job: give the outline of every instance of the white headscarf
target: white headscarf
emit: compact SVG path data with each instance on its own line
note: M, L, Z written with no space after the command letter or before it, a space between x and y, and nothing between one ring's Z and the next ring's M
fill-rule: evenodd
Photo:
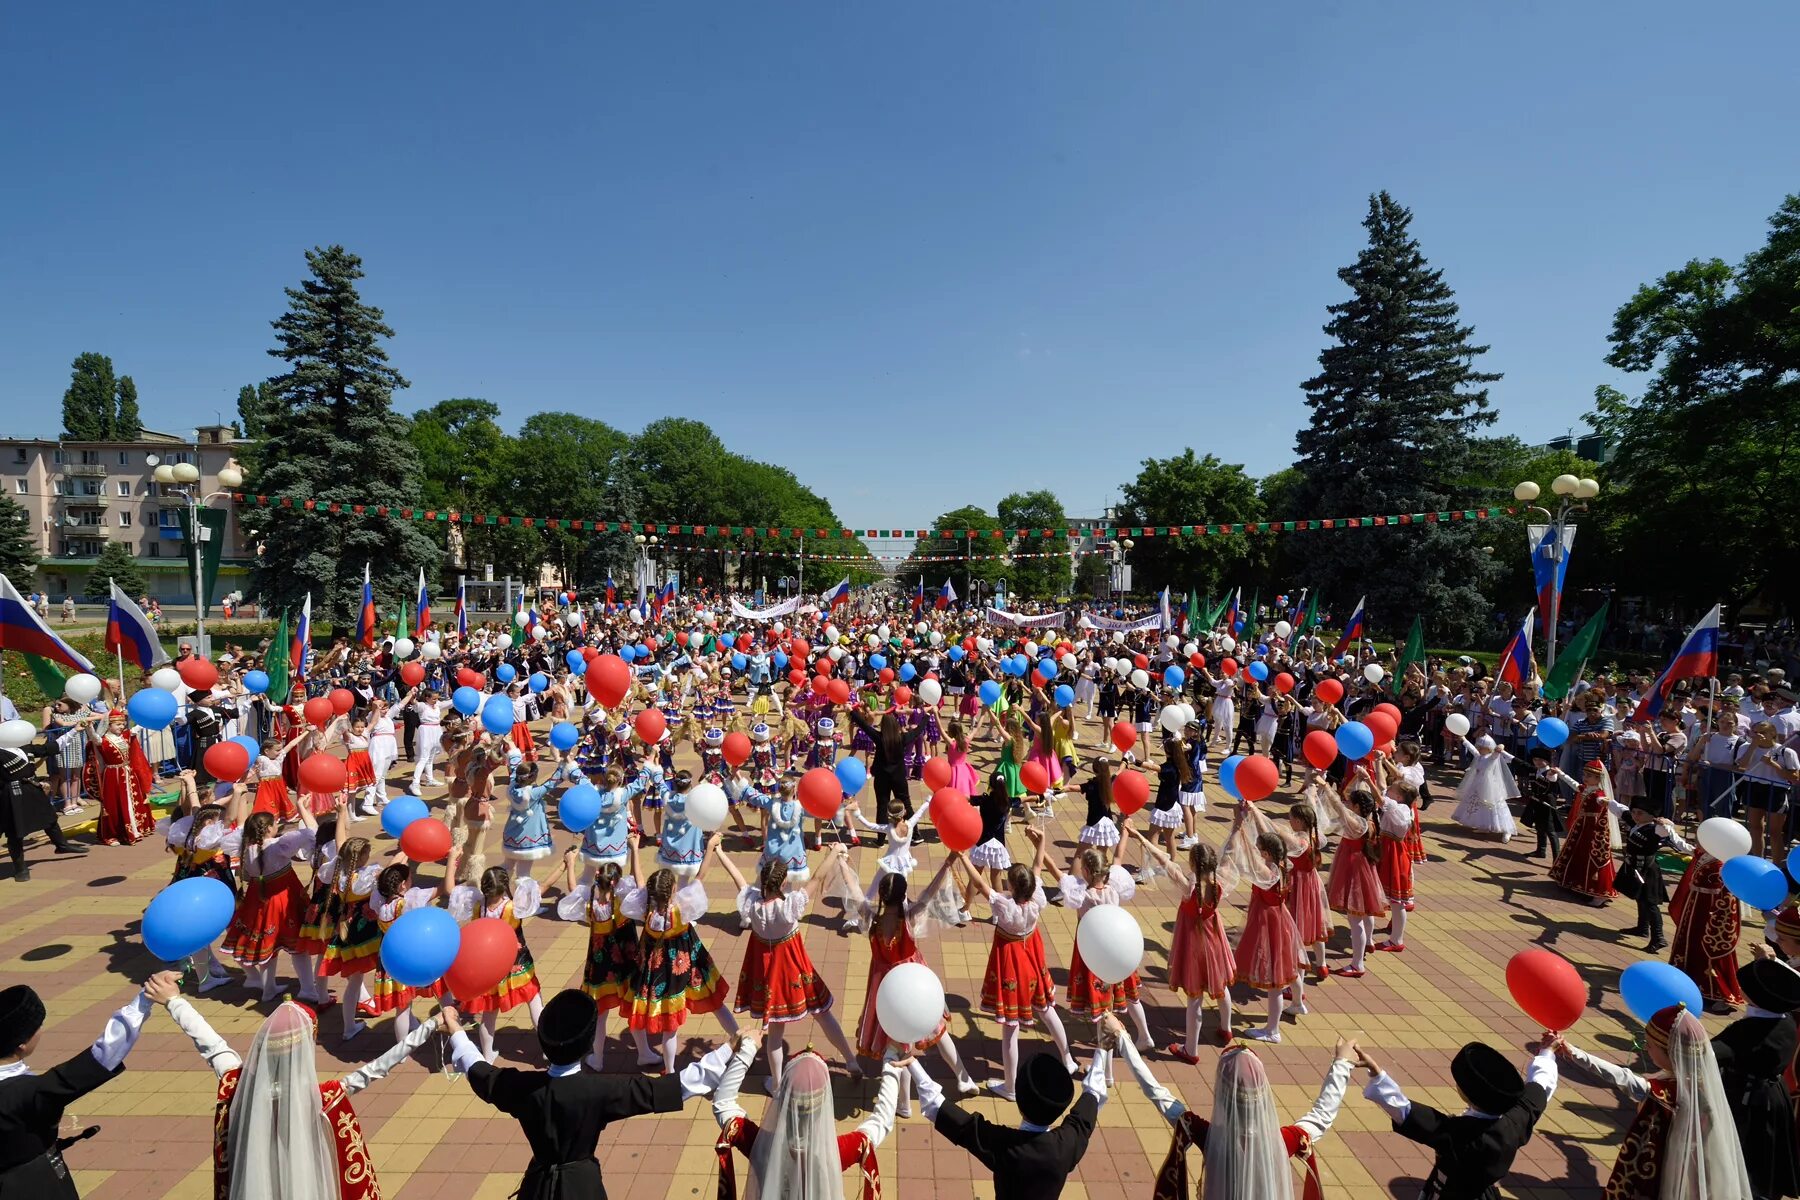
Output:
M229 1113L227 1160L230 1167L230 1200L335 1200L339 1194L334 1140L323 1113L314 1060L313 1017L301 1007L285 1001L261 1026L244 1061Z
M1204 1148L1204 1178L1200 1200L1293 1200L1292 1174L1270 1083L1263 1064L1253 1052L1242 1048L1222 1055L1216 1072L1213 1110Z
M806 1051L790 1059L782 1075L781 1085L769 1105L750 1156L750 1173L744 1200L843 1200L842 1176L828 1066L819 1055Z
M1753 1195L1733 1115L1728 1106L1710 1041L1702 1023L1691 1013L1683 1011L1673 1020L1667 1054L1675 1086L1675 1108L1661 1175L1661 1200L1752 1200Z

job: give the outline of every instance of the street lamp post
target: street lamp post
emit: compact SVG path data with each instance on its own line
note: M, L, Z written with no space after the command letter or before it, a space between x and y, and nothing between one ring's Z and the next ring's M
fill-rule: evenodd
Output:
M210 649L204 629L203 543L210 540L210 531L201 524L198 517L199 509L219 496L229 495L229 490L242 485L244 477L235 467L227 466L219 471L219 482L224 490L213 492L200 498L192 487L200 478L199 466L189 463L162 463L157 455L149 454L144 461L153 468L153 479L166 487L172 487L187 502L190 520L189 528L193 549L193 580L196 616L195 642L197 656L210 659Z
M659 538L654 535L647 536L640 534L635 537L638 554L638 579L641 602L652 584L652 577L656 564L652 557L659 543Z
M1130 568L1127 560L1128 554L1135 544L1133 539L1125 538L1113 542L1111 548L1111 579L1112 591L1121 598L1115 603L1122 604L1123 595L1130 591Z
M1599 494L1600 486L1593 478L1579 478L1571 474L1561 474L1552 481L1551 489L1560 498L1555 512L1532 503L1540 497L1541 489L1534 481L1522 481L1516 485L1513 492L1515 499L1527 505L1529 510L1542 513L1556 534L1547 550L1556 568L1551 591L1549 618L1546 623L1546 667L1554 667L1560 610L1561 576L1568 551L1567 535L1571 513L1587 511L1587 502Z

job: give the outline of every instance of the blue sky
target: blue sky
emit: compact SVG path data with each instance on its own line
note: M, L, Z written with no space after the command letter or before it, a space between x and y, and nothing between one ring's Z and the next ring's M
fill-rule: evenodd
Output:
M1695 255L1737 258L1762 241L1765 218L1800 181L1790 66L1800 10L1783 3L1514 4L555 3L27 5L10 15L0 59L8 110L0 135L0 427L54 437L70 359L96 349L138 380L147 424L180 431L231 413L238 385L271 373L269 325L311 244L341 241L366 259L365 296L388 312L405 411L460 394L494 399L511 426L536 409L570 409L631 429L666 413L709 421L736 450L789 465L852 525L908 525L1021 488L1052 487L1072 514L1094 514L1144 457L1195 446L1262 474L1288 464L1338 267L1355 255L1368 192L1385 187L1416 212L1415 230L1491 351L1501 429L1537 441L1575 425L1600 381L1611 312L1639 284Z

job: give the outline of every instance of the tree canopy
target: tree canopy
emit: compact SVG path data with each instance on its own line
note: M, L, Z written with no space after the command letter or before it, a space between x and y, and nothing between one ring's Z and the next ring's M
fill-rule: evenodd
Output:
M1143 460L1137 478L1124 484L1117 524L1125 527L1201 525L1261 521L1264 509L1256 481L1244 473L1242 465L1222 463L1214 454L1199 456L1190 448L1170 458ZM1131 554L1134 590L1147 593L1168 586L1178 591L1195 590L1209 594L1239 580L1253 558L1251 535L1179 534L1136 539Z
M142 429L135 381L129 376L116 377L110 356L86 351L76 356L71 365L71 382L62 399L63 439L77 441L132 441L138 437Z

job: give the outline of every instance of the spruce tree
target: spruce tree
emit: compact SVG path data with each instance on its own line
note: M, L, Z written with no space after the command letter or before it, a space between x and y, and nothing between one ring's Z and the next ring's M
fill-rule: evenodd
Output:
M26 510L9 496L0 495L0 573L9 578L22 593L32 590L36 567L40 558L29 515Z
M91 601L107 601L110 597L109 579L135 600L147 591L146 577L129 547L124 542L109 542L98 558L86 581L84 596Z
M63 439L75 441L100 441L110 439L116 422L116 384L112 362L108 356L92 352L77 355L71 365L71 382L63 398Z
M1330 344L1320 353L1320 372L1303 384L1311 419L1296 438L1302 492L1312 516L1349 517L1453 510L1490 499L1459 488L1473 431L1494 421L1485 386L1501 376L1476 370L1475 360L1489 348L1474 343L1472 327L1462 324L1452 290L1428 263L1409 231L1412 214L1384 192L1371 197L1365 221L1369 245L1338 275L1354 295L1328 307ZM1465 639L1486 623L1489 607L1481 589L1494 572L1493 560L1476 546L1473 526L1430 521L1387 528L1302 534L1291 541L1293 578L1331 596L1367 595L1371 624L1400 631L1418 614L1438 633Z
M110 436L115 440L129 441L138 439L142 429L137 391L133 377L126 375L118 377L117 386L117 401L116 414Z
M409 384L389 363L383 341L394 336L381 310L363 302L355 283L363 276L361 259L336 245L307 252L310 276L287 291L289 309L272 323L278 344L268 353L286 363L286 372L270 380L263 438L250 457L255 492L293 500L293 506L259 510L256 534L263 542L253 581L269 609L297 608L310 590L315 622L342 625L354 618L365 562L371 563L382 593L409 595L421 567L434 578L441 554L421 526L399 515L400 508L420 507L422 474L406 418L392 411L392 392Z

